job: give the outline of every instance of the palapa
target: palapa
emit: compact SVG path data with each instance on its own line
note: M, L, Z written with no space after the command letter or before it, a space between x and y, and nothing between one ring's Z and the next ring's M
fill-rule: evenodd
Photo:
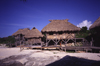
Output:
M26 35L27 33L27 31L28 33L30 29L28 28L23 28L25 29L20 29L11 35L14 36L15 36L19 34Z
M37 29L35 27L31 29L25 36L25 38L32 38L43 37L42 33Z
M93 45L99 47L100 47L100 38L99 40L100 36L100 16L90 27L89 29L93 31L93 34L92 32L90 36L92 39Z
M100 16L90 27L89 29L94 29L92 28L100 27Z
M67 19L63 20L48 20L51 22L40 31L43 32L53 32L66 31L79 31L80 29L80 28L74 25L67 21L69 20Z

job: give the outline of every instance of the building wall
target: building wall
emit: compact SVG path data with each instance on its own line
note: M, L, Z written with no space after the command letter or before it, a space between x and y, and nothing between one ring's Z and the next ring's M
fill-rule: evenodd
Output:
M41 43L41 38L28 38L26 42L30 43L31 44L37 43Z

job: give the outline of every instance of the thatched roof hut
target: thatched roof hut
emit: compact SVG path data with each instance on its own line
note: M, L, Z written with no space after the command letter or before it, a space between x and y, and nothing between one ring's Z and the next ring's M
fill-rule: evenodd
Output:
M92 28L100 27L100 16L90 27L89 29L94 29Z
M25 36L25 38L34 38L39 37L43 37L42 33L37 29L35 27L33 28L28 32L27 33Z
M28 32L27 33L24 37L26 38L29 43L34 43L32 44L37 43L41 43L41 39L43 36L41 32L37 29L34 27Z
M74 38L75 37L75 33L81 29L79 28L78 27L74 25L67 21L69 20L67 19L63 20L49 20L50 22L48 25L43 28L41 32L44 34L46 34L47 39L61 39L70 38ZM69 37L69 35L70 35L70 36Z
M66 31L79 31L81 29L79 28L78 27L74 25L67 21L69 20L67 19L64 20L49 20L50 22L48 25L43 28L41 32L53 32Z
M99 40L100 36L100 16L90 27L89 29L92 31L90 38L91 36L93 38L93 42L94 46L99 46L100 48L100 38Z
M30 29L28 28L23 28L25 29L20 29L11 35L13 36L20 35L18 34L26 35L27 33L27 31L28 33Z

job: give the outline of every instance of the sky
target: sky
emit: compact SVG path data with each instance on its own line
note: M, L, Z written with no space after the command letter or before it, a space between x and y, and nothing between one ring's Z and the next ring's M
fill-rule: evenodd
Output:
M57 19L61 20L62 19L69 19L69 22L81 28L81 27L86 26L89 28L89 26L91 26L94 22L95 20L99 18L100 14L100 0L25 0L27 1L23 0L0 0L0 37L6 37L12 35L14 33L19 29L28 28L33 29L31 28L35 27L40 31L48 24L50 23L49 20Z

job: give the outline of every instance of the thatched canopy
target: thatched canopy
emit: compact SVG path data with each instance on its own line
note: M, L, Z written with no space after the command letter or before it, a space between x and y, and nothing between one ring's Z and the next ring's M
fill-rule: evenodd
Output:
M100 27L100 16L90 27L89 29L94 29L92 28Z
M15 36L19 34L26 35L27 33L27 31L28 33L30 29L28 28L23 28L25 29L20 29L11 35L14 36Z
M69 20L67 19L64 20L49 20L50 22L48 25L43 28L41 32L52 32L65 31L79 31L81 29L79 28L78 27L74 25L67 21Z
M32 38L43 37L42 33L37 29L35 27L31 29L25 36L25 38Z

